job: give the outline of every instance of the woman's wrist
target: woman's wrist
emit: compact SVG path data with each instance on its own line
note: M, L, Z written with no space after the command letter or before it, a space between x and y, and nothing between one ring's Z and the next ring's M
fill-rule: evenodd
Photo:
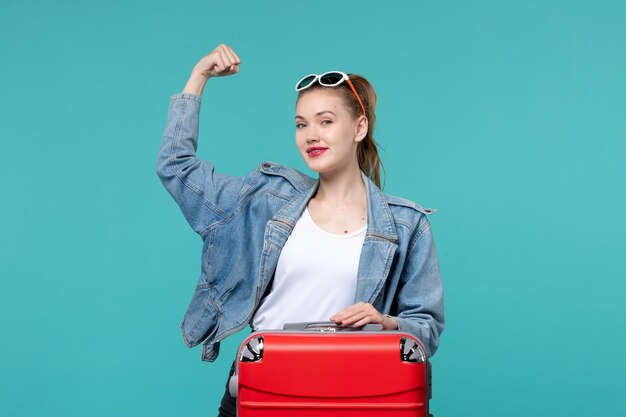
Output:
M388 315L383 315L383 329L386 330L398 330L398 324L397 322L392 316Z
M182 92L185 93L191 93L196 95L201 96L204 88L207 81L210 77L207 76L200 73L192 72L192 73L185 86Z

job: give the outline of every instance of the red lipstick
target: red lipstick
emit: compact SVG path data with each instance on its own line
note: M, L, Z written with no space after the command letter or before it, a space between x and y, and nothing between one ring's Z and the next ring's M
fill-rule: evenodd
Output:
M325 152L328 148L322 147L313 146L306 149L307 154L311 157L314 158L319 156Z

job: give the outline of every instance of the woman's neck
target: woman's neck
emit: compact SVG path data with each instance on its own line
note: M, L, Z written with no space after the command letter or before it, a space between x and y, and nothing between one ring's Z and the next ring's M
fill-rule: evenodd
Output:
M361 176L361 172L357 164L355 169L334 175L328 174L320 174L320 182L319 187L314 198L325 203L330 205L355 204L365 204L365 195L366 197L365 185Z

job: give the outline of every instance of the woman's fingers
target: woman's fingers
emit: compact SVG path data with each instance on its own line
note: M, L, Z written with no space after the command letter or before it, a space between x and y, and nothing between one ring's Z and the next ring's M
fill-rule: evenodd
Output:
M226 64L223 56L222 55L222 51L216 49L215 53L215 57L216 63L215 70L217 74L218 75L222 73L226 68Z
M365 321L365 323L363 324L370 322L369 320L373 318L372 314L368 311L363 311L356 313L346 318L342 321L342 324L347 325L349 325L354 324L358 326L360 321Z
M367 324L382 324L379 322L374 320L376 319L371 316L367 316L356 322L353 324L357 327L361 327Z
M220 44L197 64L195 69L209 77L222 76L230 75L239 72L238 64L242 63L240 59L228 45Z
M356 312L362 310L361 303L357 303L346 308L338 313L335 314L329 319L340 323L350 317Z
M354 324L358 326L364 325L370 323L381 323L384 318L371 304L360 302L350 306L333 316L329 319L344 325L349 325Z
M238 65L239 63L240 65L241 61L240 57L236 54L234 50L231 50L233 49L229 47L229 48L237 62Z
M226 45L222 44L221 47L226 59L225 60L229 66L230 68L234 65L238 65L239 61L235 56L234 52L231 48Z
M236 57L234 51L228 46L224 44L220 44L216 49L220 51L222 60L224 63L223 72L226 72L221 75L227 75L235 73L239 71L238 65L240 62L240 58Z

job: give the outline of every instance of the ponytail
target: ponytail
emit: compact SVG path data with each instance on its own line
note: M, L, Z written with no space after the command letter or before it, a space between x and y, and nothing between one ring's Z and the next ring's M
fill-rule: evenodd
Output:
M367 79L362 76L355 74L349 74L350 80L354 86L364 106L368 123L368 131L364 139L358 144L357 151L357 159L361 170L381 189L381 170L384 171L378 152L378 145L374 138L374 131L376 118L375 111L377 100L377 96L373 87ZM353 115L357 118L362 112L361 106L346 82L346 89L349 94L344 94Z

